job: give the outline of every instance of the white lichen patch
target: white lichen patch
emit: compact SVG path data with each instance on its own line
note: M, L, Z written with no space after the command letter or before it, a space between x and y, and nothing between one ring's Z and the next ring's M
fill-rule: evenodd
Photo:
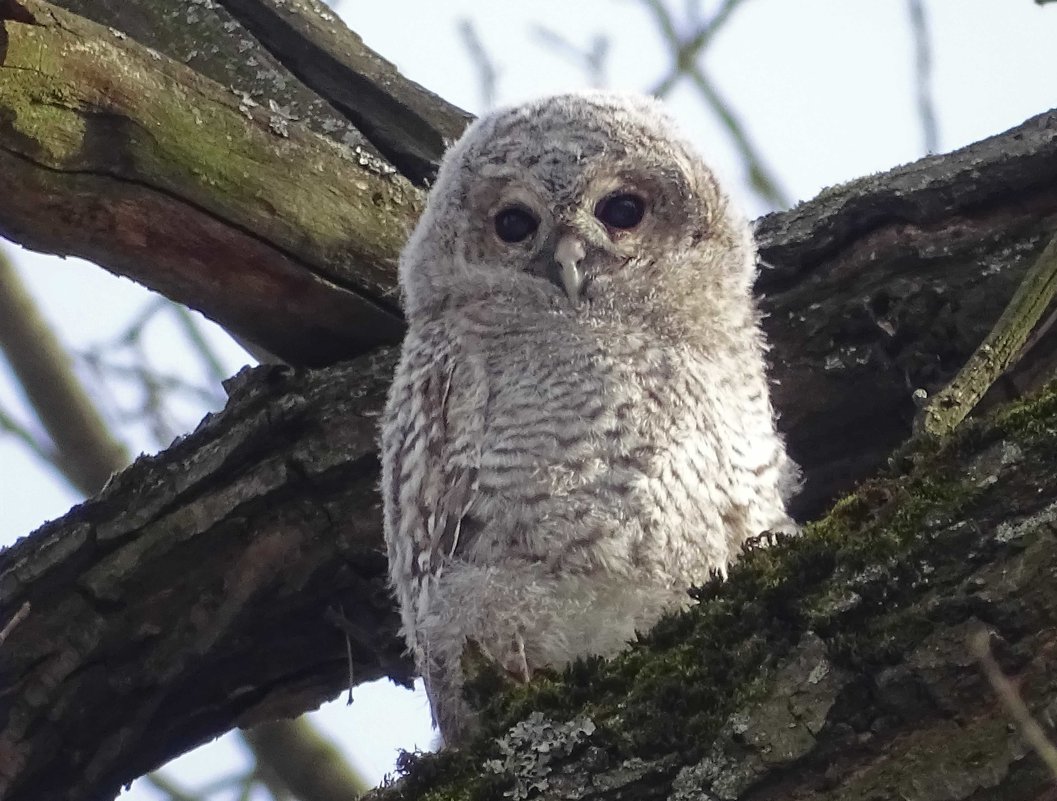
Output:
M808 631L779 667L772 681L768 697L732 714L713 743L707 756L699 763L683 768L674 781L670 799L677 801L706 798L728 801L738 798L770 771L784 768L812 751L826 723L828 714L837 697L850 679L849 674L829 661L825 644L815 633Z
M588 718L582 717L563 723L555 723L537 712L510 729L507 734L496 741L503 758L490 760L485 763L485 770L510 777L514 783L510 789L504 792L505 797L520 801L547 789L550 783L549 777L561 759L568 756L595 732L595 724Z
M1003 522L996 527L994 538L997 542L1004 543L1015 541L1030 533L1044 526L1051 529L1057 529L1057 503L1048 506L1039 512L1015 523Z

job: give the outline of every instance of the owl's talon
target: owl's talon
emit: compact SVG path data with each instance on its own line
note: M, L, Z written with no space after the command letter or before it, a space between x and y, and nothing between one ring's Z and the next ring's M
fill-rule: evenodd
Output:
M531 671L528 665L524 643L523 636L519 632L515 634L515 641L517 648L517 653L519 661L520 675L520 680L527 684L531 679Z

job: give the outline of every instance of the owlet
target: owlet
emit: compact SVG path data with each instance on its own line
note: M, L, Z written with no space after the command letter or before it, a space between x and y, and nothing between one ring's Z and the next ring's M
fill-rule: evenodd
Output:
M383 496L391 579L402 613L402 631L427 688L435 721L447 745L463 740L475 723L462 694L462 656L470 646L521 680L586 654L613 655L667 611L689 605L688 588L724 571L748 538L792 526L783 501L796 473L775 427L763 357L765 347L751 290L756 256L749 225L657 102L641 97L607 93L564 94L496 112L477 120L446 154L426 209L400 259L400 279L409 327L382 427Z

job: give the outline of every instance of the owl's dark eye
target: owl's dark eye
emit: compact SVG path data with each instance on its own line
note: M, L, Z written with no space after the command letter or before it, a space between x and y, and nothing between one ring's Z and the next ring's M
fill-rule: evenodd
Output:
M615 229L628 230L634 228L642 221L645 211L645 202L641 197L628 193L613 194L602 200L595 209L595 216L607 226Z
M539 224L538 220L529 212L521 207L513 206L501 210L496 214L494 222L497 236L506 243L515 243L523 241L535 232Z

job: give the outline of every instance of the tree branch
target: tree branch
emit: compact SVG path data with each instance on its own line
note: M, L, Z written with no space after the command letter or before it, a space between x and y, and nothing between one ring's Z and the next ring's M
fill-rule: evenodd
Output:
M380 539L375 422L395 361L391 350L322 373L297 373L278 367L262 368L232 383L230 406L159 457L141 458L95 498L0 555L0 606L14 611L28 600L32 611L12 630L0 651L0 793L6 800L98 798L177 753L234 726L247 726L312 708L347 684L350 644L355 678L363 682L384 675L405 683L411 678L386 584L386 562ZM344 609L350 621L341 630L330 621L327 609Z
M484 734L459 751L405 760L406 780L369 796L376 801L436 798L655 799L753 801L769 799L965 801L986 798L1032 801L1052 794L1052 778L1044 762L1028 750L966 648L968 634L988 630L1003 670L1014 675L1024 705L1053 732L1054 654L1057 640L1057 416L1057 385L1039 398L1008 410L939 447L925 446L899 465L910 473L870 482L800 537L751 551L736 563L727 582L716 581L699 591L700 606L662 622L649 635L610 662L589 659L558 675L496 692L504 679L493 675L470 690L483 700Z
M338 17L319 0L298 0L291 2L272 0L218 0L267 50L317 94L343 113L403 174L420 186L432 180L446 145L456 140L470 120L470 116L400 75L394 66L363 45L362 40L343 25Z
M422 204L420 194L382 162L365 157L357 161L330 141L288 122L281 112L234 93L106 29L37 0L19 0L16 7L33 22L16 21L13 0L7 0L6 51L0 73L0 233L37 250L83 256L199 310L270 351L297 363L322 364L400 337L402 329L395 291L395 257ZM293 176L312 175L312 181L290 180Z
M300 0L277 3L266 0L239 0L187 3L183 0L58 0L56 5L122 33L267 107L272 101L313 130L352 150L357 159L390 159L398 169L411 165L405 176L417 184L434 173L446 140L458 137L470 116L401 75L392 65L371 50L322 3Z
M382 675L409 679L386 586L376 484L375 426L395 355L384 350L315 373L264 367L234 382L228 408L160 456L139 461L91 501L0 555L0 602L9 619L28 602L31 611L9 631L0 653L0 790L8 801L105 797L126 780L222 730L304 710L348 686L347 636L358 681ZM301 124L291 106L241 88L235 93L123 37L36 0L0 0L5 51L0 59L0 230L37 248L92 257L208 314L233 331L299 364L331 364L401 335L393 267L404 231L421 208L421 195L364 144L350 151ZM879 465L910 431L913 389L943 386L990 330L1027 267L1057 227L1057 117L1045 115L970 148L829 190L812 202L759 222L761 254L770 267L760 275L781 423L809 481L797 511L806 516ZM1003 390L1031 388L1057 361L1057 336L1046 335ZM858 687L883 686L879 673L844 660L835 693L853 709ZM999 457L997 468L1025 514L1049 496ZM149 33L150 2L83 2L97 13L112 13ZM801 746L776 774L749 760L750 771L768 777L761 798L782 788L781 770L826 754ZM961 538L957 528L949 557L968 570L987 542ZM676 764L622 764L620 769L670 782ZM294 51L271 41L270 67L284 70ZM783 753L779 721L756 752ZM722 759L745 739L741 730L717 741ZM799 621L796 633L804 655L818 652ZM790 593L799 585L775 580L767 592ZM824 565L829 557L807 538L804 547ZM189 62L206 70L211 60L186 52ZM903 512L868 500L862 508Z

